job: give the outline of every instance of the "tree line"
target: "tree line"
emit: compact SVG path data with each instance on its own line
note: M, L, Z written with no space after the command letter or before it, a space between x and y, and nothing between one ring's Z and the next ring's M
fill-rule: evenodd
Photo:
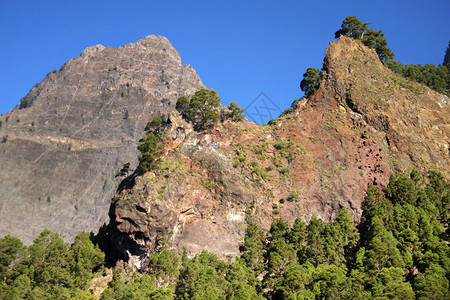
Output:
M394 60L395 55L393 51L388 47L388 43L382 30L375 30L369 27L370 23L364 23L355 16L348 16L343 21L340 29L335 32L335 38L342 36L350 37L356 40L360 40L364 45L375 50L379 58L383 63L387 67L400 76L423 84L440 93L450 96L450 42L445 54L444 59L442 64L436 65L429 63L424 65L418 64L407 64L405 65L398 61ZM309 97L318 89L320 80L320 70L313 68L308 68L304 74L300 86L301 90L305 93L305 97Z
M450 184L440 172L431 171L425 179L415 169L409 174L391 176L387 189L383 192L374 186L368 188L361 221L357 226L348 212L344 209L340 211L334 223L327 223L314 216L308 224L298 217L291 226L281 219L274 219L269 230L263 230L255 223L249 223L240 251L241 255L232 262L205 251L190 259L185 252L180 256L166 246L161 247L152 255L146 272L130 272L134 275L123 276L126 270L117 269L100 299L324 299L448 299L450 273L449 222L450 212ZM45 229L31 246L26 247L16 238L8 235L0 240L0 299L95 299L88 289L93 278L104 272L104 254L98 246L99 240L84 232L77 236L73 244L64 243L58 235Z

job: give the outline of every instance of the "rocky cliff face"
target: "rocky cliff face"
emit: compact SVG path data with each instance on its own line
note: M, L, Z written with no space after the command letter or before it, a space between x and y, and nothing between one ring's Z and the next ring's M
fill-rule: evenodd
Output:
M180 56L165 37L149 36L139 41L116 49L99 45L85 49L79 57L69 61L58 71L51 72L22 99L21 104L10 112L0 117L0 162L2 166L0 173L0 235L13 234L28 243L46 227L61 234L68 241L82 230L95 231L105 222L112 197L116 191L119 181L114 175L124 163L131 162L131 168L136 166L138 154L136 147L147 122L157 115L172 111L179 96L188 96L204 86L191 66L181 64Z
M125 259L130 259L138 268L145 268L148 255L161 241L168 239L172 247L179 250L186 249L192 255L203 249L226 255L237 255L248 222L255 221L267 228L274 218L281 217L292 223L298 216L307 221L314 215L328 221L333 220L341 208L350 209L355 221L361 217L361 207L368 184L374 184L383 189L392 173L410 170L414 166L423 171L431 168L441 170L448 178L450 131L448 98L425 87L398 77L382 65L374 51L351 39L343 37L337 42L332 42L327 50L322 81L319 90L309 99L302 100L294 112L280 119L276 124L259 126L249 122L234 123L227 121L203 132L196 132L174 112L169 117L170 128L165 135L165 152L157 168L124 184L113 200L110 213L111 220L110 227L113 240Z

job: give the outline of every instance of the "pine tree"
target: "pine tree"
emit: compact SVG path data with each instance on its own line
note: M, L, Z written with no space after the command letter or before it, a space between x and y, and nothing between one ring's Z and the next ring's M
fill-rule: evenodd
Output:
M258 275L264 268L264 263L265 235L263 231L259 227L257 224L252 222L248 225L244 239L244 244L240 248L241 253L241 257L248 267L254 270Z
M231 120L234 122L240 122L246 119L244 113L243 115L244 109L240 108L237 103L233 101L230 104L228 107L229 111L230 112L226 113L226 118Z
M387 46L387 42L381 29L377 31L367 27L371 23L363 23L355 16L348 16L343 21L340 29L335 32L335 38L339 38L341 36L347 36L357 40L361 40L362 43L371 48L375 49L376 53L382 62L385 62L394 58L394 54Z
M303 79L300 84L300 86L301 90L305 92L305 97L309 97L315 93L319 87L320 83L320 72L318 69L312 68L308 68L306 72L303 75Z
M180 97L176 104L176 108L185 119L193 124L195 130L203 130L210 127L216 123L220 120L220 114L218 110L220 103L220 98L215 90L209 89L204 88L197 91L192 96L190 100L186 97Z
M450 69L450 40L448 46L449 47L447 47L443 62L443 65Z
M335 33L335 38L339 38L341 35L350 37L354 39L362 39L368 27L369 23L363 23L355 16L347 16L342 23L341 28L337 31Z

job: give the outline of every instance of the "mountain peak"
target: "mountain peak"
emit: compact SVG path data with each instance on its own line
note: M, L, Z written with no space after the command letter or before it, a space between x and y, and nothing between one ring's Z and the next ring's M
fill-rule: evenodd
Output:
M106 221L110 200L117 188L119 180L113 176L126 163L130 163L132 168L136 165L138 153L137 146L148 121L157 116L172 111L179 96L189 96L204 86L194 69L190 66L182 66L180 56L167 39L160 36L149 36L136 42L116 48L99 45L86 48L80 56L65 63L60 70L51 72L22 99L19 107L0 117L2 124L0 132L8 140L0 144L0 159L2 166L0 173L0 203L0 235L13 234L28 243L45 227L61 234L68 241L82 230L95 231Z
M399 157L394 167L398 171L404 171L415 166L424 170L435 168L444 172L448 170L450 128L448 124L448 115L450 115L450 99L446 96L415 82L410 81L395 74L382 64L374 50L364 46L361 42L342 36L338 42L332 42L327 50L324 65L326 72L321 91L316 96L328 100L331 96L366 123L367 126L383 134L391 153Z
M249 122L236 123L227 121L209 130L180 135L174 148L172 132L189 132L176 124L165 136L165 153L160 159L162 165L148 173L136 177L134 182L118 192L112 202L110 213L110 229L115 248L123 259L135 262L138 268L145 269L148 256L166 237L173 248L179 251L186 249L191 256L204 249L220 254L236 255L248 224L255 221L267 229L274 219L282 218L291 224L299 217L306 221L316 217L328 222L334 220L341 209L347 209L357 223L361 218L363 202L369 185L374 185L382 190L386 189L391 173L409 171L416 166L422 173L434 168L449 173L448 146L449 129L448 124L449 106L439 106L441 95L425 87L399 77L383 66L376 53L359 42L342 36L339 41L331 43L327 50L319 89L308 99L301 100L294 111L281 118L275 124L258 126Z
M82 57L92 55L92 54L100 52L104 50L106 48L103 45L99 44L96 45L87 47L81 54Z
M382 189L386 188L389 176L395 172L405 172L416 166L420 172L435 168L449 176L449 98L420 85L395 75L381 63L376 53L359 42L345 37L331 43L327 50L319 88L312 96L299 102L297 108L274 124L261 126L248 122L237 123L226 121L207 131L192 131L172 112L172 138L166 139L162 167L136 178L134 184L117 191L119 179L114 176L127 162L132 171L137 165L139 153L137 147L147 122L157 116L171 113L179 96L189 96L204 86L192 67L181 65L180 55L163 36L151 36L119 48L96 46L87 48L81 56L67 62L60 71L52 72L25 97L20 109L16 109L1 117L3 141L0 145L0 191L0 234L15 234L28 243L44 228L50 228L69 240L82 230L95 231L106 221L111 199L110 224L121 250L133 254L150 252L166 233L174 248L186 248L192 255L202 249L236 255L248 222L255 221L267 228L274 218L281 217L291 223L299 216L308 222L313 216L332 222L342 208L348 209L355 220L359 221L367 186L373 184Z

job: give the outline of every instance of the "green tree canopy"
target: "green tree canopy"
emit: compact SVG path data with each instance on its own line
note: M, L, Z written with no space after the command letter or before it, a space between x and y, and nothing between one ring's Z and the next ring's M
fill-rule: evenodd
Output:
M385 66L392 70L395 73L403 77L405 76L404 71L405 73L405 66L400 62L395 60L385 61Z
M355 228L351 215L345 210L340 211L334 222L328 223L314 216L308 224L298 218L292 225L281 219L274 219L269 230L263 230L254 223L249 224L241 249L241 257L236 257L235 263L225 262L232 257L219 256L205 251L190 259L185 249L181 261L177 254L167 249L163 242L147 260L148 264L146 271L139 272L117 266L113 279L103 293L100 299L222 299L226 300L281 299L447 299L449 290L450 258L446 212L448 208L449 184L443 174L432 170L425 179L414 169L409 176L400 174L392 176L385 192L372 185L368 188L360 224ZM49 230L44 230L31 246L26 247L16 238L9 236L0 239L0 299L96 299L88 289L96 285L102 273L104 255L92 241L90 233L82 232L71 245L64 243L60 237Z
M232 101L228 107L229 111L229 112L226 113L226 118L231 120L234 122L239 122L245 120L245 116L243 113L244 111L245 110L240 107L239 107L237 103L233 101L233 103Z
M188 97L185 96L181 96L177 101L176 106L176 110L178 110L183 117L189 113L189 107L190 101Z
M227 292L229 288L229 284L226 278L227 264L217 258L217 256L204 250L193 259L188 261L181 271L181 277L177 285L176 289L179 299L226 299Z
M45 229L34 241L32 245L29 248L29 252L30 266L34 272L33 280L40 283L47 290L54 286L73 286L73 278L70 273L69 266L70 262L70 258L67 254L69 247L69 245L64 242L58 234L54 233L47 229Z
M381 29L377 31L369 28L368 25L371 23L363 23L355 16L348 16L343 21L340 29L335 32L335 38L339 38L341 36L347 36L357 40L361 40L363 44L371 48L375 49L381 61L384 62L390 60L394 58L394 54L387 46L387 42Z
M338 31L335 32L335 38L339 38L341 35L350 37L354 39L359 39L363 38L364 34L368 28L369 23L363 23L355 16L347 16L343 21L341 27Z
M265 235L263 231L259 228L257 224L252 222L248 225L244 239L244 244L240 248L242 258L246 265L258 273L262 271L264 266L264 249Z
M158 288L155 277L148 274L137 274L133 279L126 283L115 276L115 278L109 283L109 287L102 293L101 300L132 299L158 299L165 300L174 299L173 291L170 289L162 288Z
M450 62L446 65L439 65L437 66L433 64L419 65L421 64L408 64L404 65L400 62L393 60L385 61L385 65L389 68L395 73L410 80L412 80L425 85L434 90L438 92L446 95L450 95Z
M220 114L218 109L220 104L220 98L215 90L203 88L195 92L193 96L189 99L186 97L180 97L176 104L176 108L185 119L193 124L195 130L203 130L212 126L220 120Z
M152 169L156 164L163 152L163 144L161 140L162 136L161 134L156 134L150 131L149 135L142 139L140 141L138 148L141 152L141 154L139 157L139 161L140 163L137 169L138 173L143 173L147 172Z
M387 42L381 29L377 31L372 29L367 29L365 34L364 35L361 39L362 42L367 46L374 49L378 55L378 56L382 62L389 61L387 60L392 60L394 58L394 54L387 46Z
M17 238L10 235L8 235L0 239L0 278L3 278L7 277L7 273L13 263L23 257L25 248L21 241Z
M450 42L449 40L448 46L446 50L445 57L444 55L443 65L448 67L449 69L450 67Z
M450 289L449 281L446 277L446 271L440 266L436 264L431 264L429 268L423 273L421 273L415 278L414 285L416 292L417 299L448 299L449 287Z
M306 72L303 75L303 79L300 83L300 87L303 92L304 90L305 96L306 97L308 97L315 93L319 87L320 81L320 72L318 69L314 68L308 68Z
M75 278L75 283L76 287L83 289L87 288L88 284L92 278L93 275L92 272L95 271L103 265L105 258L105 254L99 249L100 248L92 243L90 233L83 231L75 237L75 239L73 243L70 247L68 254L71 258L70 265L70 269Z

